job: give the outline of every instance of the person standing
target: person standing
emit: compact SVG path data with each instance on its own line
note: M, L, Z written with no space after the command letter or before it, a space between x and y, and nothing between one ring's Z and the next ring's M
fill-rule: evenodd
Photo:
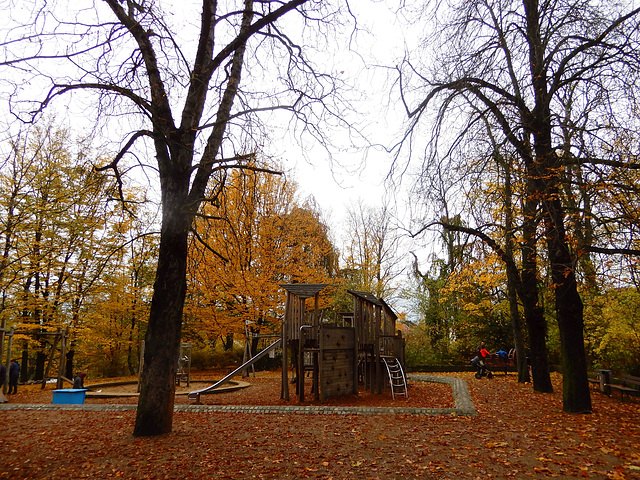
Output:
M9 369L9 387L8 394L17 394L17 388L20 370L20 364L14 359L12 359Z

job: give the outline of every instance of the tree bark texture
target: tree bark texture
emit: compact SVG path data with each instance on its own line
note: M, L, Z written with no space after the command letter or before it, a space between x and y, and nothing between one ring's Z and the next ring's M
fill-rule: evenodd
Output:
M527 24L530 70L535 99L535 104L529 127L534 139L535 160L528 165L528 174L535 184L538 195L541 201L549 259L555 297L556 316L560 333L563 371L563 407L565 411L575 413L591 412L591 401L586 369L586 363L583 334L583 304L577 288L575 273L576 260L570 251L566 237L564 211L560 198L560 192L562 184L559 174L562 166L557 155L552 146L552 120L550 102L548 66L545 61L545 47L541 37L539 5L537 0L523 0Z
M525 344L523 336L523 332L522 321L518 304L518 284L517 271L513 268L506 267L507 280L507 294L510 310L510 314L515 351L518 379L518 383L526 383L531 380L526 359ZM508 160L502 162L505 174L504 188L505 234L505 253L509 258L513 259L513 245L515 241L513 231L513 196L512 185L511 164Z
M186 291L186 271L188 228L175 218L181 211L176 205L165 205L165 218L170 217L163 222L157 270L148 327L145 339L145 350L134 436L152 436L171 432L172 426L175 391L175 383L181 334L183 308ZM167 216L167 210L172 210Z
M522 229L523 235L521 277L522 285L520 296L523 306L525 320L529 335L531 373L534 390L541 393L552 393L553 389L549 372L546 342L547 328L544 311L539 298L537 250L537 214L538 204L534 184L528 179L526 183L526 196L523 206L524 221Z
M572 413L588 413L592 410L589 385L587 376L586 355L584 345L583 303L579 293L575 273L575 265L576 259L571 255L565 235L563 210L559 198L559 192L552 188L548 195L550 199L545 202L545 214L546 234L553 285L555 293L555 305L560 338L562 356L561 360L563 377L563 410Z
M528 260L523 260L521 300L523 304L524 315L529 335L530 358L531 372L534 391L542 393L553 393L553 388L549 373L546 340L547 329L543 309L539 301L537 271L532 266L532 261L530 257ZM533 254L523 252L524 258Z

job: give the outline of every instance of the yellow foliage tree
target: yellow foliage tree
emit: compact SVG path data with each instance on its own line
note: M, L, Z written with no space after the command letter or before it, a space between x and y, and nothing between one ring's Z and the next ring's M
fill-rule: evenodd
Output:
M101 343L100 330L92 321L100 317L104 300L117 290L112 281L114 270L131 267L139 261L135 245L127 235L135 235L133 216L144 202L142 194L124 185L119 186L123 199L130 203L127 212L114 202L106 202L105 198L115 198L117 187L107 174L94 170L94 162L99 163L100 159L90 159L88 143L75 141L67 131L51 124L37 127L10 142L10 152L0 168L0 228L2 232L0 268L0 321L32 336L14 338L14 355L21 350L25 377L31 369L31 357L35 349L35 379L41 379L44 374L45 357L51 346L48 338L37 334L68 329L70 336L65 375L71 376L73 356L77 347L82 353L83 345L92 347ZM121 249L124 244L133 247L127 252ZM139 303L143 297L139 292L134 296ZM94 357L103 361L102 352ZM83 368L90 360L85 358Z
M470 315L474 316L480 319L490 315L498 305L495 293L497 289L503 289L506 282L506 276L503 265L498 255L493 252L484 252L462 264L449 276L442 291L443 299L456 300L459 306Z
M250 164L250 168L231 173L217 199L204 209L204 215L196 221L196 233L190 247L189 280L184 328L187 336L196 339L213 341L219 337L244 332L245 322L251 322L251 330L278 332L284 306L284 295L279 283L334 283L337 270L337 255L329 237L329 232L313 200L301 204L296 201L296 184L288 181L283 176L267 173Z

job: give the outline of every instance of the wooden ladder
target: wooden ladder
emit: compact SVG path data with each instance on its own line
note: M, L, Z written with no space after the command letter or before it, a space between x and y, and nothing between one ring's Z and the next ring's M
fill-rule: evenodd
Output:
M389 377L389 382L392 394L392 399L395 399L395 395L408 397L408 392L406 378L402 366L396 357L382 357L384 363L386 367Z

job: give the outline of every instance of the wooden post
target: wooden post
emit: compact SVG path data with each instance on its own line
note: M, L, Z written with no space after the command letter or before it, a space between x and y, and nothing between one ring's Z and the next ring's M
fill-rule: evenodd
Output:
M353 389L352 393L357 396L359 392L358 389L359 385L358 384L358 355L359 351L358 346L358 337L357 332L354 326L352 326L353 332Z
M306 301L306 299L304 298L299 298L298 300L299 316L298 331L302 332L301 331L300 329L305 323ZM312 315L311 313L311 317L312 319Z
M2 363L2 358L4 351L5 338L6 330L6 320L4 317L2 320L2 324L0 328L0 363ZM4 388L4 385L0 385L0 390ZM6 378L8 378L8 365L7 368L7 373Z
M140 353L139 364L138 377L137 392L140 393L141 386L140 384L140 380L143 367L144 363L145 343L144 339L141 343L141 348Z
M394 354L399 360L404 370L406 373L405 347L405 341L400 330L398 330L395 339L395 343Z
M601 392L607 395L611 395L611 388L610 386L612 378L612 370L600 369L599 372L600 384L600 388Z
M66 350L68 327L62 331L60 352L60 356L58 372L56 384L56 388L59 389L63 388L63 381L62 379L64 371Z
M314 350L312 355L313 367L313 381L314 399L319 401L320 397L319 392L320 390L319 375L319 350Z
M189 389L190 385L190 372L191 368L192 350L192 345L190 341L187 345L188 345L188 357L189 359L187 369L187 386Z
M8 346L7 344L6 365L6 377L5 382L3 388L3 393L7 394L6 393L7 389L7 384L9 376L9 371L11 356L12 346L14 331L14 327L11 327L9 335Z
M313 324L314 329L313 327L314 337L319 340L319 292L315 294L314 299L314 303Z
M381 326L382 316L381 318L382 308L380 307L375 307L374 330L374 334L375 338L374 342L375 356L376 380L377 389L377 393L380 394L382 393L382 370L380 353L381 345Z
M244 331L245 329L245 343L242 363L244 364L248 362L253 356L251 351L252 347L252 341L249 329L247 325L247 321L245 319ZM242 372L242 379L250 376L249 368L250 368L253 373L255 378L255 368L253 364L250 367L245 368Z
M324 330L322 327L319 332L318 339L318 345L319 349L318 358L319 363L323 363L318 365L318 380L316 383L316 400L318 400L318 395L321 402L324 402L326 397L325 379L324 362L324 358L325 342L326 342ZM322 391L319 391L321 387Z
M281 383L281 398L289 402L288 370L288 340L287 336L288 322L290 315L290 303L289 298L290 294L288 291L286 295L284 319L281 326L282 348L282 360Z
M304 353L305 333L305 329L301 328L299 333L298 348L298 352L297 385L297 389L300 403L304 402Z

